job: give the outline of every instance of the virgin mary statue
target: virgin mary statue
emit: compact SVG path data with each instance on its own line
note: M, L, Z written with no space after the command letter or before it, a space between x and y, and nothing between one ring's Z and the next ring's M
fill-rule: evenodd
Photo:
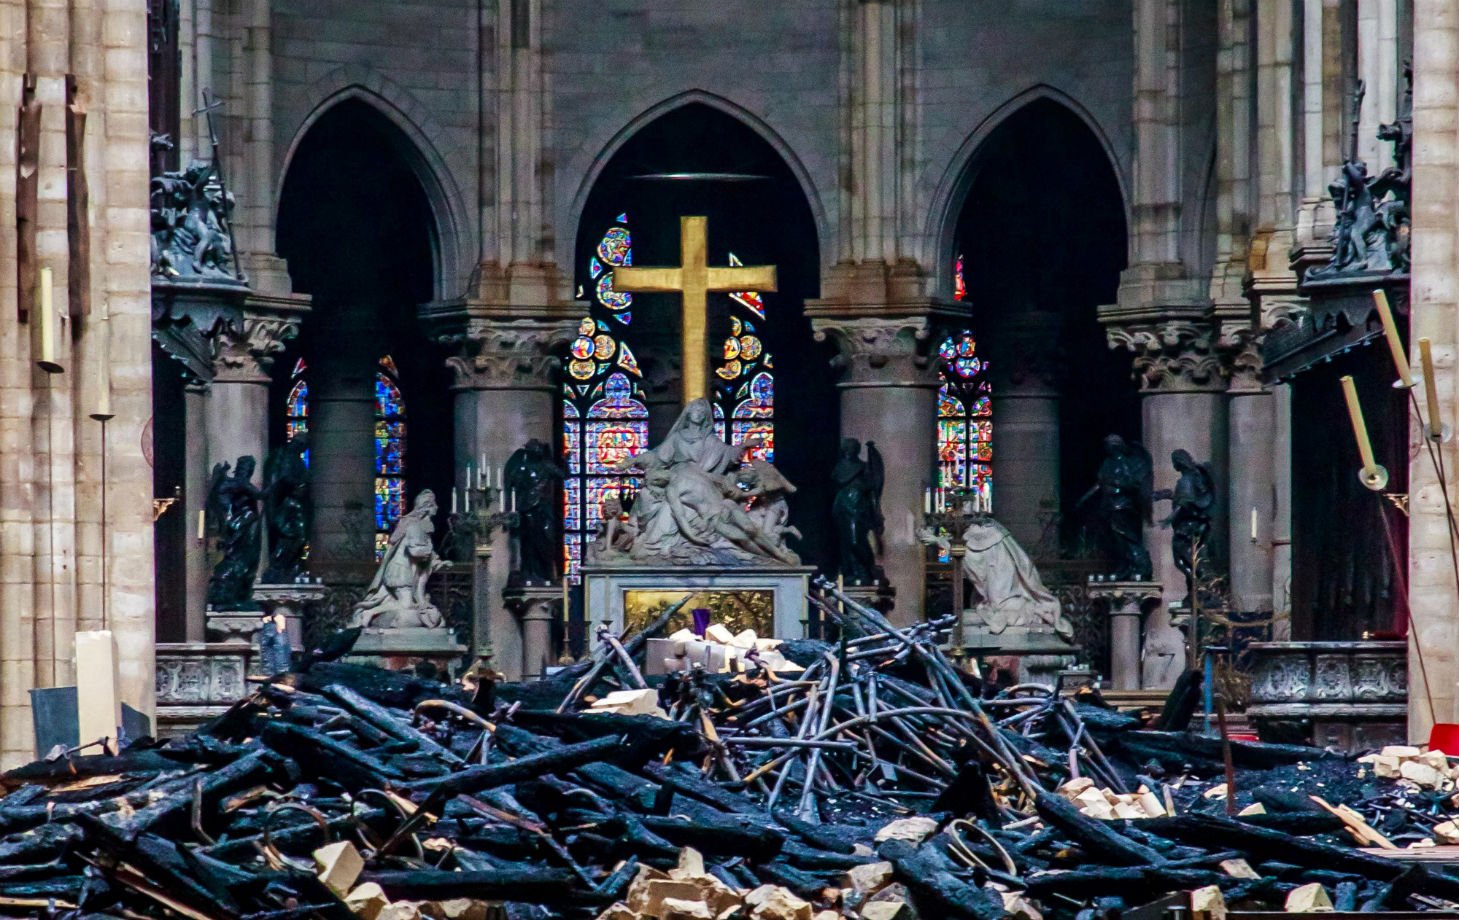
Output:
M716 435L711 405L703 398L690 402L660 445L623 460L620 469L641 469L646 485L635 497L632 513L625 529L631 540L627 556L636 561L666 561L677 564L750 564L767 561L796 565L799 558L784 545L782 534L768 532L745 505L778 497L751 495L735 481L745 453L759 444L728 445Z
M432 490L423 490L417 496L411 511L401 517L390 535L385 553L365 596L354 609L352 626L393 628L414 627L436 628L443 624L442 615L427 597L426 586L430 575L444 564L435 552L432 537L434 515L438 510Z

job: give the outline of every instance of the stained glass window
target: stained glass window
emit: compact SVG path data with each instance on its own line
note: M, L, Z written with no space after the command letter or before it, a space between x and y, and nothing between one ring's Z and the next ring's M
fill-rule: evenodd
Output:
M306 375L307 365L303 358L299 358L291 374L291 385L287 395L285 408L286 440L293 440L296 436L307 432L309 419L309 389ZM309 461L309 454L306 450L304 457L306 465Z
M717 368L714 391L717 428L721 437L725 434L722 418L729 418L729 442L738 445L757 440L761 445L750 452L751 456L774 462L774 396L773 359L765 345L761 331L766 315L766 302L759 292L747 291L729 294L733 305L729 333L724 341L720 364ZM743 265L739 259L731 252L727 258L731 266Z
M937 433L938 485L944 488L974 489L986 499L991 497L992 479L992 433L991 388L987 378L987 363L976 355L976 341L971 332L965 330L957 336L948 336L939 349L941 364Z
M632 264L632 241L626 214L621 214L605 231L588 262L587 271L590 296L589 312L580 322L577 336L569 346L562 396L564 462L568 472L564 486L564 565L571 580L578 582L584 546L594 539L603 519L605 501L614 496L627 505L640 483L639 478L614 469L616 464L648 447L648 414L640 393L641 370L626 335L632 320L633 295L613 288L613 269Z
M967 291L964 270L964 258L960 253L955 260L954 275L954 299L961 302L967 298Z
M382 558L392 529L405 510L406 438L406 410L398 382L398 373L392 358L387 355L380 360L375 380L375 546L377 559Z

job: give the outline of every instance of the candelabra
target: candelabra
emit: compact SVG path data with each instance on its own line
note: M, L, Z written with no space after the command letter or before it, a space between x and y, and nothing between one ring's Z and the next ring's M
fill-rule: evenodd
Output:
M971 523L987 520L992 512L990 498L977 489L961 487L956 488L930 487L924 491L924 507L923 522L926 529L934 538L941 534L947 534L951 564L952 603L955 619L952 654L959 659L965 655L964 630L964 608L962 562L967 550L961 537Z
M503 468L488 468L483 454L479 465L467 464L462 478L464 485L452 488L451 507L452 527L464 530L470 535L473 567L472 580L472 601L471 646L473 654L490 656L490 648L482 644L487 633L485 624L491 604L490 589L490 572L493 534L499 528L506 532L518 524L514 492L505 488Z

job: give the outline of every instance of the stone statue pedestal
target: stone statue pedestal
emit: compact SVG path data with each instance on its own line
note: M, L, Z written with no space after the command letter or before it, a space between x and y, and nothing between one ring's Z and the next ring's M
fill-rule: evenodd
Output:
M520 621L522 636L522 680L540 679L545 668L556 664L558 656L552 633L553 622L565 619L563 611L563 592L561 587L549 584L537 585L522 584L509 587L502 592L503 602Z
M450 627L429 627L365 628L346 660L363 664L374 664L389 670L400 670L409 668L421 661L430 661L443 671L465 654L467 648L457 641Z
M1110 687L1116 690L1138 690L1142 688L1141 666L1142 658L1142 619L1148 610L1158 612L1162 589L1161 583L1152 581L1089 581L1088 594L1091 599L1105 601L1110 619Z
M593 623L607 622L616 633L624 629L627 595L633 592L678 592L686 594L704 591L749 591L770 592L773 596L774 638L804 638L807 609L806 597L814 567L764 564L733 567L724 566L618 565L586 564L582 569L585 588L587 622Z
M1073 664L1078 649L1060 637L1052 627L1008 627L999 632L989 629L975 610L965 610L963 614L962 641L964 650L973 657L1002 656L1015 657L1019 659L1018 679L1020 683L1035 683L1053 687L1057 686L1059 674Z

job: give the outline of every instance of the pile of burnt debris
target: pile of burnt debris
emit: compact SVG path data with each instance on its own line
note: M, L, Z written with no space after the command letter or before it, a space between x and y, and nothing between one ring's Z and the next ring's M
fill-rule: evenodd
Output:
M370 920L567 917L782 920L1160 916L1163 910L1459 910L1459 874L1432 857L1459 840L1453 769L1444 756L1394 748L1360 761L1321 752L1156 730L1104 705L1095 693L1066 698L1033 686L990 692L940 651L944 622L901 629L843 597L841 641L780 643L772 665L756 665L763 643L746 642L743 671L719 674L698 666L660 679L643 677L649 638L666 618L625 641L602 630L597 655L542 682L450 684L310 656L195 733L163 743L137 743L115 756L57 756L0 776L0 915L217 918L360 917ZM1189 681L1161 714L1168 723L1190 718Z

